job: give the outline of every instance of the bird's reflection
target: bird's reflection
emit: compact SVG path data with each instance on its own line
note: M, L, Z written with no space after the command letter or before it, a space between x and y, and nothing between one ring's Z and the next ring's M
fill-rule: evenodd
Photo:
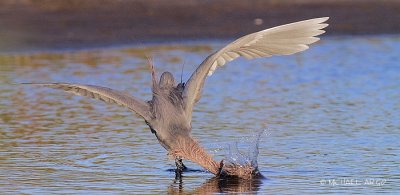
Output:
M169 186L168 190L168 194L203 194L226 193L245 193L258 192L262 184L262 181L267 179L261 175L249 180L243 179L236 177L220 178L222 177L214 177L209 179L204 183L200 186L192 190L185 190L184 178L181 174L176 176L174 182Z

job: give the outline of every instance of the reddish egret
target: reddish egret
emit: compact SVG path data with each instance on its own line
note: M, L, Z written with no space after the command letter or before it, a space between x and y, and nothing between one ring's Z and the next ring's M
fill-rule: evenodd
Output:
M244 178L248 178L255 173L256 168L249 166L239 166L235 165L225 166L223 162L217 163L191 136L192 125L191 125L193 108L201 97L202 89L207 76L212 75L217 68L241 56L248 59L293 54L308 49L308 45L320 40L316 36L325 33L322 29L329 25L323 22L328 21L328 17L323 18L318 18L287 24L264 30L244 36L238 39L219 50L208 56L197 68L186 83L181 83L177 84L173 76L170 72L164 72L158 81L154 67L151 60L149 61L152 77L152 99L146 102L122 92L117 91L109 88L91 85L63 83L37 83L34 85L40 85L64 90L76 94L124 106L135 112L142 117L150 128L152 133L156 136L159 142L175 159L178 173L185 169L181 159L192 160L211 172L217 175L221 174L238 176Z

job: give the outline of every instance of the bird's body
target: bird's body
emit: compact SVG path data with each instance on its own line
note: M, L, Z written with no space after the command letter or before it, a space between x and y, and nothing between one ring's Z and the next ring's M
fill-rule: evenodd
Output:
M146 122L156 136L160 143L165 149L169 151L174 148L174 145L176 137L189 137L191 132L191 127L190 122L186 121L186 116L184 108L184 104L182 94L182 90L180 86L176 86L175 82L171 73L166 72L162 75L168 75L168 79L172 81L167 85L163 84L165 77L161 77L160 82L158 83L153 83L152 89L153 93L153 97L151 101L148 102L150 106L151 114L153 116L150 120L146 120Z
M247 35L240 38L231 43L207 57L197 68L186 83L180 83L177 85L172 74L168 72L164 72L158 81L154 67L150 59L149 62L152 78L152 99L146 102L127 94L104 87L89 85L62 83L49 83L35 84L64 90L79 95L90 97L110 103L115 103L126 107L140 115L146 122L161 144L169 153L175 157L178 170L182 170L184 166L181 161L181 158L191 160L199 164L214 174L220 174L224 172L229 175L234 175L242 177L246 177L251 176L256 168L249 166L245 169L241 166L226 166L222 163L217 163L191 136L191 124L193 108L195 104L199 101L206 78L212 74L219 67L241 56L248 59L264 57L269 57L275 55L290 55L307 49L309 44L313 43L319 40L316 36L326 32L320 29L325 28L329 24L322 23L329 19L326 17L307 20L284 25L268 29Z

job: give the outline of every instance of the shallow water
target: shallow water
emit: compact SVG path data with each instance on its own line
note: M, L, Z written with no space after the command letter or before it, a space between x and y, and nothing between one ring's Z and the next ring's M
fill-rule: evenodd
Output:
M259 169L266 179L245 182L231 181L219 181L196 165L186 162L187 166L196 171L186 172L181 180L175 180L174 173L170 169L174 168L174 162L169 160L164 150L142 120L124 108L51 89L16 85L11 83L30 82L68 82L100 85L126 91L143 99L150 99L150 76L146 64L145 56L152 53L159 72L169 70L179 79L181 65L185 63L184 79L189 78L190 74L207 55L228 42L209 42L138 46L131 48L112 48L87 51L74 51L0 55L0 191L6 194L25 193L32 194L55 193L90 193L103 194L116 193L135 194L255 192L262 194L280 194L389 193L393 194L400 191L400 63L400 36L372 36L368 37L327 37L307 51L297 55L247 61L237 60L218 70L207 80L203 96L196 108L193 117L193 134L218 160L223 157L229 144L239 140L249 138L261 129L268 129L261 140L258 161Z

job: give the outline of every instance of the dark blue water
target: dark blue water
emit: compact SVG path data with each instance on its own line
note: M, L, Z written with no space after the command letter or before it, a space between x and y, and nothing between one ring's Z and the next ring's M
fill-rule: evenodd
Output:
M238 140L240 151L247 151L246 141L262 129L267 129L259 144L258 166L261 172L267 179L251 181L219 181L206 171L186 172L181 180L175 180L174 173L168 170L175 166L142 120L125 108L65 93L57 90L9 84L23 82L69 82L101 85L125 91L143 99L150 99L150 77L144 56L152 54L159 72L169 70L179 77L181 66L185 62L184 79L188 78L197 65L211 52L223 46L226 42L187 43L168 45L137 46L130 48L123 48L45 53L0 55L0 192L7 194L94 193L98 194L121 193L133 194L204 193L243 192L266 194L318 194L357 193L361 194L380 193L396 194L400 192L400 36L369 36L365 37L327 37L303 53L291 56L268 58L248 61L243 59L234 61L216 71L206 82L203 97L195 109L193 117L193 135L219 160L226 156L228 146ZM189 167L196 170L203 170L195 164L186 162Z

